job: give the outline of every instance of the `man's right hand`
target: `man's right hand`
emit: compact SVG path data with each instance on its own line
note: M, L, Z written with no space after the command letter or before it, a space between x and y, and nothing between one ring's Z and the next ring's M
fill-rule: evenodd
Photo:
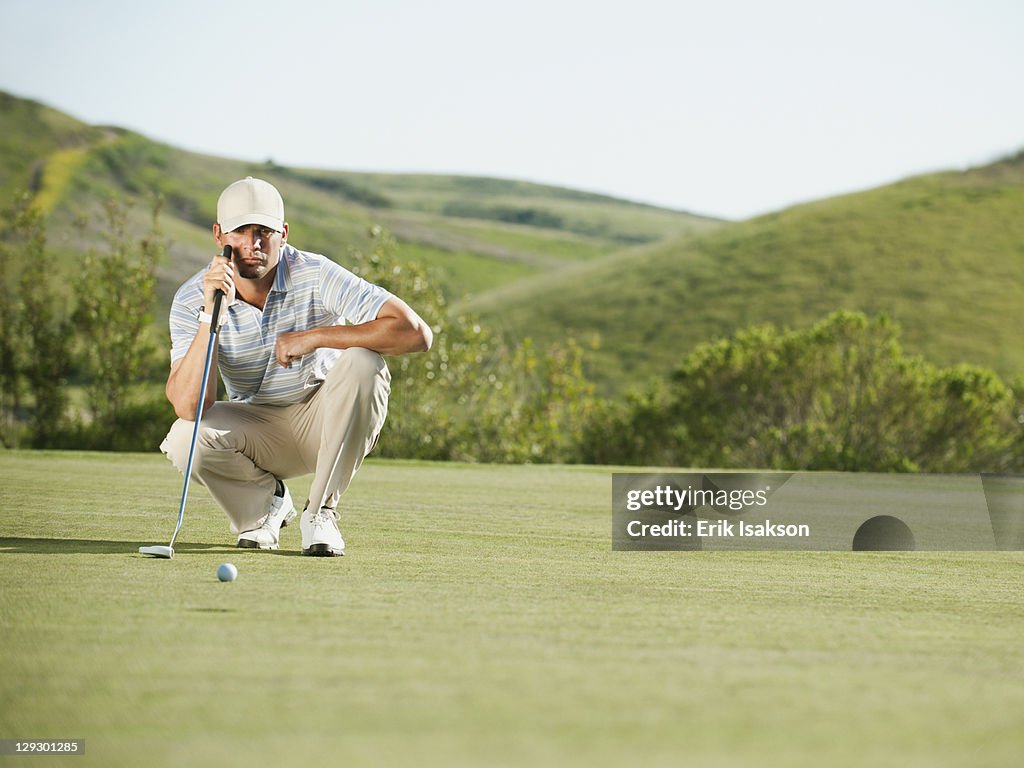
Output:
M222 304L222 312L235 300L234 269L232 262L221 254L217 254L213 259L204 277L204 293L205 311L211 313L214 305L216 291L224 291L225 299Z

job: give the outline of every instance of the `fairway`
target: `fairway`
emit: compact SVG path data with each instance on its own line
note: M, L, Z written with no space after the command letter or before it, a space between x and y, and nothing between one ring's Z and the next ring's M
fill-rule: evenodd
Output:
M349 552L345 558L302 558L297 524L283 531L280 552L240 551L205 489L194 486L173 561L138 556L139 545L166 543L174 527L181 486L180 475L159 455L0 451L0 739L85 739L84 757L35 757L23 763L44 766L561 765L1011 766L1024 752L1024 553L616 552L611 551L611 468L439 464L375 460L367 463L343 501L341 527ZM238 581L220 584L214 572L224 561L238 565ZM289 484L300 506L308 479Z

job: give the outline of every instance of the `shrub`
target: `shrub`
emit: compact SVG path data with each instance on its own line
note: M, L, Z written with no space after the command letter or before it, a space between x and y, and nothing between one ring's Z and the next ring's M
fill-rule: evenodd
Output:
M885 315L871 319L859 313L837 312L809 330L781 332L767 325L738 331L732 338L699 346L690 353L672 376L666 393L633 400L625 415L616 416L639 452L616 457L630 463L656 463L684 466L863 471L918 471L941 472L1005 471L1020 468L1021 408L1012 391L992 372L969 365L940 370L917 357L905 355L898 341L898 329Z

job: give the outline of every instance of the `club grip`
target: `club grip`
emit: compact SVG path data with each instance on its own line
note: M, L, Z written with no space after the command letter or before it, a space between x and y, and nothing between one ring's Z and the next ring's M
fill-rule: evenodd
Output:
M223 291L219 290L216 292L213 309L211 315L211 333L216 334L219 327L218 321L221 309L222 301L225 295ZM223 251L222 256L230 261L232 258L232 247L229 245L225 245Z

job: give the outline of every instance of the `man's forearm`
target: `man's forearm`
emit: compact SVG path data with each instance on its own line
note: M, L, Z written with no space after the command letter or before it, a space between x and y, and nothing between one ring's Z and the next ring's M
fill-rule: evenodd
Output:
M406 303L396 297L390 297L380 309L375 320L356 325L331 326L280 334L277 338L275 352L277 363L286 366L319 348L345 349L357 347L375 351L382 355L398 355L429 350L432 343L432 329Z
M433 335L423 321L411 322L404 318L394 317L381 317L367 323L348 326L330 326L282 334L278 337L276 353L279 364L286 365L319 348L347 349L357 347L373 350L382 355L398 355L423 351L429 348Z
M401 318L383 317L361 325L323 327L295 333L303 339L302 346L308 350L305 354L317 348L345 349L355 347L370 349L382 355L398 355L423 351L429 347L422 330L414 326Z
M429 342L424 335L424 328L410 322L403 318L391 317L382 317L364 324L348 326L336 326L314 329L314 337L318 341L317 346L343 349L353 347L360 347L373 350L382 355L399 355L423 351L429 348Z
M185 355L172 367L165 389L166 398L173 405L177 417L191 421L195 418L209 338L209 324L200 324L197 334ZM217 374L216 365L212 364L209 372L204 410L217 399ZM213 354L216 361L217 342L215 340Z

